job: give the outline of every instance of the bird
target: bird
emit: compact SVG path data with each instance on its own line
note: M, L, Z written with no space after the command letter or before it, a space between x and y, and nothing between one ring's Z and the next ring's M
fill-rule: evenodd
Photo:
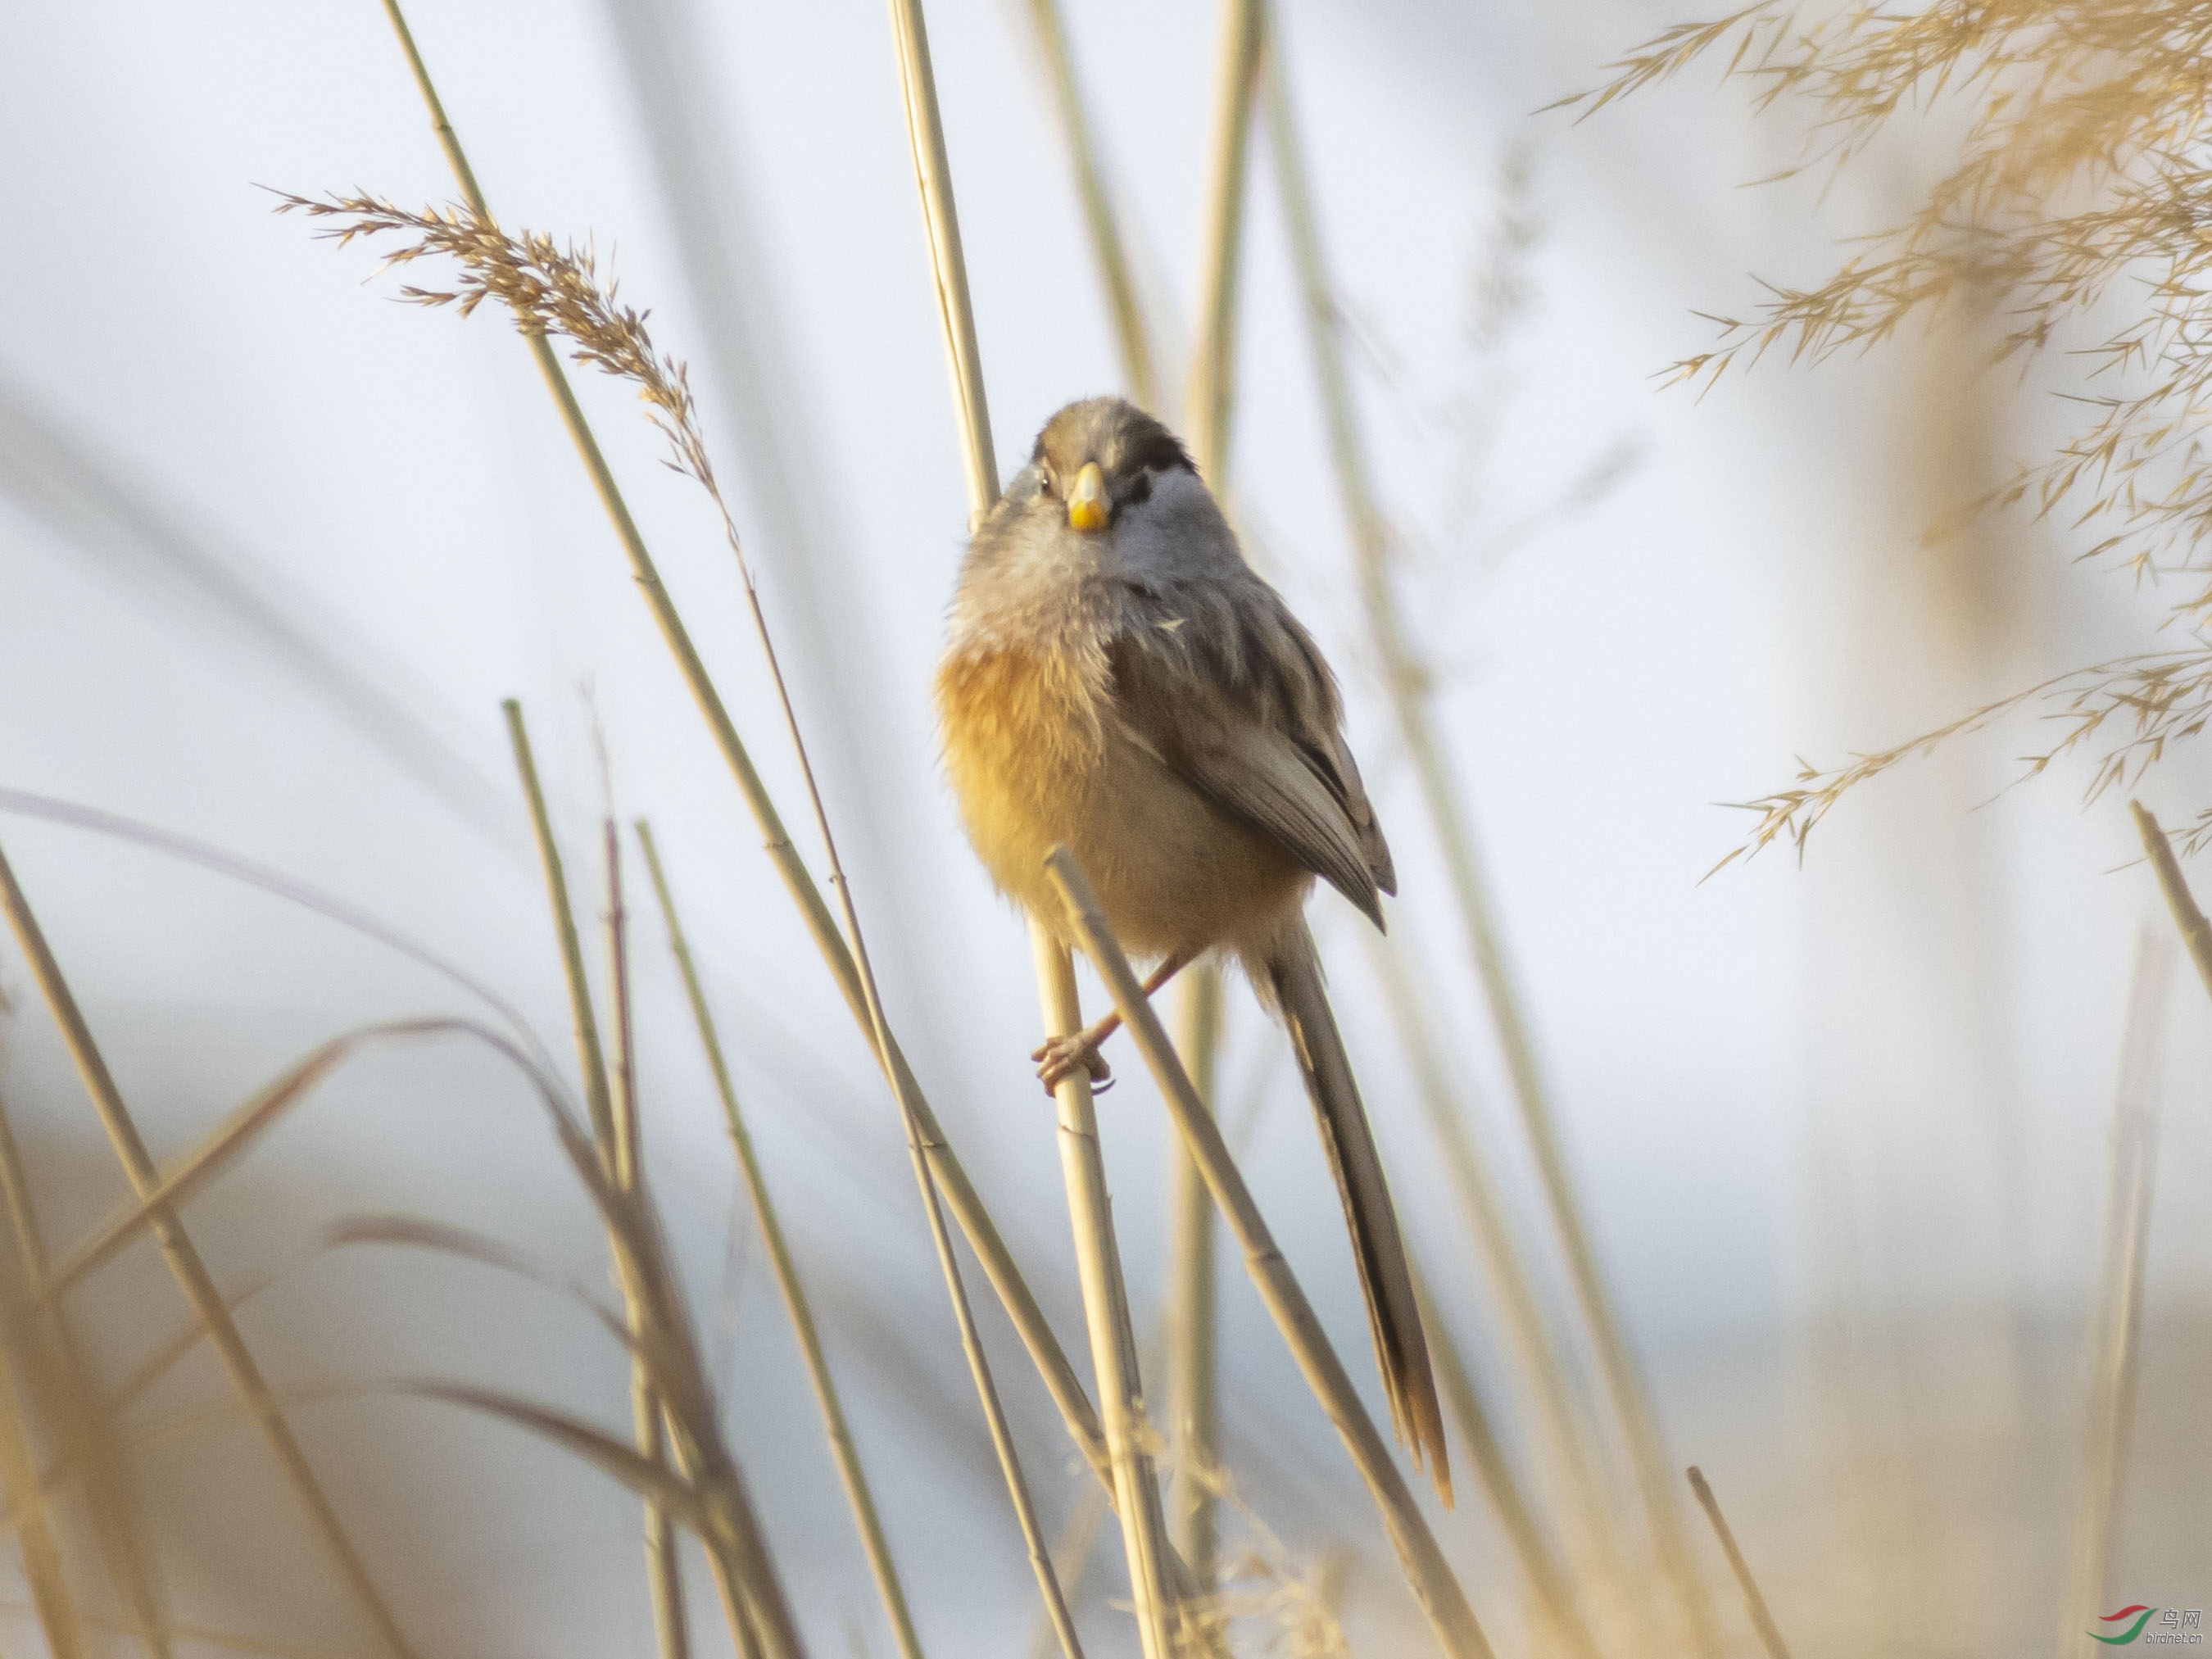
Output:
M1304 902L1323 880L1382 929L1382 896L1397 888L1391 854L1343 734L1342 696L1315 640L1243 556L1230 523L1182 444L1164 424L1123 398L1103 396L1068 404L1045 422L1027 463L972 531L951 608L947 641L933 684L945 769L972 847L998 888L1064 945L1075 941L1044 858L1057 845L1070 848L1124 951L1152 963L1146 994L1206 954L1241 965L1260 1000L1286 1025L1346 1214L1393 1428L1449 1504L1451 1483L1437 1396L1410 1267L1377 1146L1328 1000ZM1048 1091L1078 1065L1106 1078L1097 1048L1119 1022L1113 1016L1035 1054Z

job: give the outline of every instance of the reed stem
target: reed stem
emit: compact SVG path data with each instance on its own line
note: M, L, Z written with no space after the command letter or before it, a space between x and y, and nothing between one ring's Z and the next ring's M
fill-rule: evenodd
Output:
M1388 532L1374 500L1341 349L1334 301L1279 50L1269 91L1271 126L1285 217L1304 295L1308 331L1328 427L1332 462L1352 540L1370 641L1444 861L1472 957L1552 1218L1615 1414L1620 1421L1662 1570L1674 1591L1694 1650L1716 1659L1721 1650L1708 1601L1682 1527L1649 1388L1620 1328L1568 1173L1551 1105L1494 918L1495 912L1462 794L1432 722L1431 678L1419 659L1390 580Z
M835 1463L902 1659L921 1659L921 1648L872 1496L822 1346L819 1332L738 1104L722 1048L650 827L641 818L634 824L751 1204L787 1316L797 1336Z
M268 1442L319 1541L389 1651L399 1659L412 1659L412 1649L343 1526L200 1255L173 1209L161 1203L149 1219L161 1253L221 1359L248 1414ZM0 852L0 909L3 909L131 1185L143 1203L161 1188L160 1173L9 862Z
M1142 1399L1087 1076L1064 1079L1058 1091L1059 1139L1116 1512L1122 1529L1140 1642L1147 1659L1171 1659L1179 1598L1170 1596L1167 1583L1185 1575L1171 1560L1151 1459L1142 1452ZM979 525L999 497L998 478L951 183L920 0L890 0L910 142L953 387L973 526ZM1083 1026L1069 951L1035 918L1030 928L1047 1036L1072 1035Z
M1224 0L1214 86L1195 343L1188 383L1184 435L1199 471L1221 501L1227 501L1228 423L1233 401L1237 306L1254 88L1259 73L1263 15L1259 0ZM1218 1379L1212 1211L1203 1181L1186 1149L1176 1139L1170 1146L1170 1267L1167 1395L1177 1480L1174 1511L1176 1540L1201 1585L1213 1584L1220 1458L1216 1427ZM1202 1103L1212 1110L1223 1006L1220 966L1203 958L1186 969L1176 989L1177 1053Z
M1180 1613L1166 1587L1166 1531L1153 1462L1147 1451L1141 1388L1090 1081L1079 1068L1061 1080L1055 1091L1059 1144L1081 1290L1108 1443L1141 1649L1147 1659L1173 1659L1181 1650L1175 1638ZM1031 928L1039 983L1045 992L1047 1036L1073 1035L1084 1025L1068 950L1040 925Z
M1408 1581L1446 1652L1455 1659L1490 1659L1492 1650L1418 1504L1255 1203L1211 1114L1206 1111L1072 855L1062 847L1048 854L1047 866L1067 907L1067 922L1103 981L1143 1054L1216 1203L1244 1254L1247 1269L1312 1391L1340 1437L1375 1500Z
M28 1176L9 1113L0 1102L0 1203L4 1203L29 1313L26 1340L32 1346L58 1462L85 1468L88 1516L107 1574L132 1620L142 1631L150 1659L170 1659L167 1614L144 1527L135 1479L123 1451L116 1402L97 1385L75 1329L54 1289L52 1265L39 1224Z
M595 1081L587 1072L582 1082L586 1101L597 1100L591 1119L599 1176L621 1208L606 1215L606 1226L629 1329L641 1341L633 1368L633 1415L641 1452L649 1458L660 1448L659 1419L650 1373L644 1373L653 1324L641 1272L635 1270L638 1243L623 1232L625 1221L641 1225L646 1212L635 1158L634 1130L624 1130L617 1115L563 871L520 703L511 697L501 702L519 777L526 796L556 930L563 941L562 958L580 1063L603 1066ZM734 1553L710 1551L736 1644L744 1646L749 1629L770 1659L799 1659L797 1632L750 1506L731 1499L725 1518L738 1534ZM647 1579L653 1599L656 1633L665 1641L678 1628L680 1601L664 1607L663 1594L681 1595L662 1577L673 1547L665 1515L655 1494L645 1493Z
M1691 1465L1686 1471L1687 1479L1714 1531L1745 1600L1747 1610L1769 1659L1790 1659L1788 1649L1707 1480L1698 1468Z
M550 341L532 333L526 342L629 561L635 582L759 830L765 848L855 1020L892 1076L893 1088L919 1118L920 1136L933 1177L1049 1392L1072 1438L1102 1481L1108 1480L1106 1455L1097 1418L1067 1357L922 1093L894 1038L885 1032L880 1045L855 959L781 817L674 605ZM489 222L493 218L396 1L383 1L443 149L471 211Z
M1437 1308L1425 1273L1413 1263L1413 1284L1423 1325L1445 1400L1458 1423L1462 1438L1472 1455L1480 1480L1526 1578L1540 1624L1547 1626L1559 1646L1577 1659L1599 1659L1599 1650L1581 1614L1571 1581L1551 1548L1492 1428L1488 1413L1452 1334Z
M1173 1489L1170 1534L1202 1592L1212 1589L1218 1571L1218 1412L1216 1255L1212 1201L1195 1164L1176 1139L1170 1147L1168 1292L1165 1382ZM1210 963L1187 969L1177 1006L1176 1048L1206 1109L1214 1111L1223 991L1220 973Z
M1140 406L1157 414L1162 405L1162 392L1156 378L1153 351L1121 232L1103 179L1092 131L1079 88L1057 0L1028 0L1040 60L1069 153L1085 228L1104 294L1129 396Z
M1620 1543L1611 1526L1605 1483L1591 1454L1599 1445L1567 1364L1541 1308L1528 1269L1483 1155L1470 1132L1465 1110L1400 940L1369 932L1370 954L1403 1052L1413 1071L1419 1100L1443 1156L1443 1168L1482 1266L1529 1396L1546 1467L1571 1520L1584 1581L1620 1577Z
M2157 1079L2171 972L2171 947L2164 938L2146 934L2137 947L2113 1109L2106 1224L2100 1291L2090 1328L2092 1370L2066 1594L2057 1647L2062 1656L2077 1655L2081 1637L2100 1617L2111 1554L2124 1495L2137 1395L2150 1212L2157 1140Z
M618 831L611 808L604 824L608 977L613 1042L610 1065L615 1182L618 1188L635 1200L641 1194L642 1157L621 851ZM644 1505L644 1543L656 1644L662 1659L690 1659L690 1642L682 1585L677 1529L663 1500L648 1493ZM632 1361L633 1434L641 1455L651 1462L666 1463L663 1411L641 1342L646 1334L641 1310L631 1302L627 1310L629 1329L641 1345Z

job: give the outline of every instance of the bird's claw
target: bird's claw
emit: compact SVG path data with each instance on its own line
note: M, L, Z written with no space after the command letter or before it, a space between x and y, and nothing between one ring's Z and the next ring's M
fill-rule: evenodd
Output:
M1079 1068L1087 1073L1096 1091L1110 1085L1113 1073L1095 1046L1086 1043L1079 1035L1051 1038L1033 1052L1031 1058L1039 1062L1037 1074L1048 1095L1055 1093L1059 1084Z

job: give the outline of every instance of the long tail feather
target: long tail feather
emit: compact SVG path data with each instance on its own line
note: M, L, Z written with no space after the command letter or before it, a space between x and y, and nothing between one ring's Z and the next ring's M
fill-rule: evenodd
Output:
M1441 1412L1407 1256L1377 1149L1327 995L1310 934L1301 923L1294 945L1267 966L1271 988L1289 1030L1346 1215L1380 1370L1397 1438L1410 1449L1416 1468L1427 1470L1447 1508L1452 1504L1452 1489Z

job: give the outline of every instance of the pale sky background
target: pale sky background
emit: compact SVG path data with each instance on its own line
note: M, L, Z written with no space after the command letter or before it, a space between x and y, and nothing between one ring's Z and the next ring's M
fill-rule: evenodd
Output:
M2078 767L1990 799L2037 737L2032 719L1853 797L1800 867L1779 851L1699 884L1747 821L1716 805L2148 639L2157 597L2074 565L2063 536L1994 526L1960 568L1917 544L1966 488L1953 461L2030 454L2052 428L2046 404L1960 375L1967 348L1911 334L1867 362L1778 363L1698 397L1654 378L1754 301L1751 274L1814 278L1940 165L1940 132L1818 185L1742 188L1796 152L1788 115L1760 122L1703 69L1580 125L1541 106L1676 16L1623 0L1574 7L1297 0L1279 11L1386 507L1407 534L1402 586L1438 674L1463 780L1577 1174L1628 1326L1658 1376L1676 1462L1743 1452L1802 1407L1792 1342L1842 1305L1948 1321L2016 1313L2064 1334L2077 1326L2104 1204L2105 1141L2130 961L2145 924L2163 924L2120 801L2082 808ZM516 1000L566 1054L564 1006L497 702L523 698L574 873L594 896L596 712L624 814L648 814L702 952L770 1176L821 1293L927 1634L1018 1641L1032 1601L921 1224L891 1105L774 878L519 343L489 308L468 323L394 304L372 252L333 249L258 189L453 194L380 8L232 2L0 9L0 785L111 811L232 850L342 895ZM796 680L896 1025L1063 1332L1079 1333L1024 933L963 846L934 758L927 690L966 517L950 400L881 8L699 0L419 1L413 22L494 208L508 225L592 239L659 340L693 363L711 442ZM247 1333L297 1382L334 1376L469 1375L625 1421L624 1366L572 1313L479 1272L313 1254L319 1228L355 1210L427 1210L598 1274L590 1222L526 1100L481 1060L411 1049L362 1061L202 1204L210 1248L230 1273L286 1270ZM158 1146L173 1151L307 1045L337 1028L463 1003L380 947L144 850L1 812L1 837ZM441 1407L324 1405L302 1417L364 1516L372 1559L407 1586L410 1622L453 1651L648 1652L632 1505L596 1475ZM1261 560L1336 662L1401 872L1392 926L1430 968L1480 1128L1532 1237L1534 1191L1431 840L1360 641L1270 172L1255 153L1231 484ZM647 1156L703 1313L729 1365L733 1436L822 1651L887 1652L636 868ZM1060 404L1116 381L1066 168L1012 3L929 9L1001 471ZM1202 193L1212 9L1157 1L1067 9L1085 95L1164 319L1188 314ZM586 402L681 606L793 824L805 819L717 526L621 389L579 374ZM289 1528L281 1493L217 1474L258 1454L235 1431L160 1452L180 1523L179 1605L239 1629L349 1618ZM1231 1261L1224 1266L1232 1454L1267 1446L1255 1502L1296 1547L1380 1541L1364 1500ZM1484 1297L1355 931L1332 896L1317 923L1410 1224L1480 1365L1497 1362ZM1249 1167L1364 1380L1357 1291L1280 1036L1237 991L1224 1101L1260 1100ZM17 1011L1 1077L60 1231L87 1227L120 1193L18 958L0 951ZM2203 1306L2212 1018L2178 974L2154 1232L2153 1310ZM1165 1145L1157 1100L1126 1052L1101 1103L1136 1297L1153 1305ZM1540 233L1512 326L1479 351L1468 329L1511 157ZM998 1341L1006 1386L1050 1522L1079 1490L1017 1348ZM179 1316L156 1267L120 1273L111 1346L126 1366ZM1631 457L1608 490L1505 553L1492 550L1611 455ZM1447 1535L1508 1602L1504 1558L1477 1503ZM1414 1629L1377 1553L1354 1581L1374 1629ZM2170 823L2212 782L2187 754L2145 786ZM211 1371L177 1378L167 1412L219 1393Z

